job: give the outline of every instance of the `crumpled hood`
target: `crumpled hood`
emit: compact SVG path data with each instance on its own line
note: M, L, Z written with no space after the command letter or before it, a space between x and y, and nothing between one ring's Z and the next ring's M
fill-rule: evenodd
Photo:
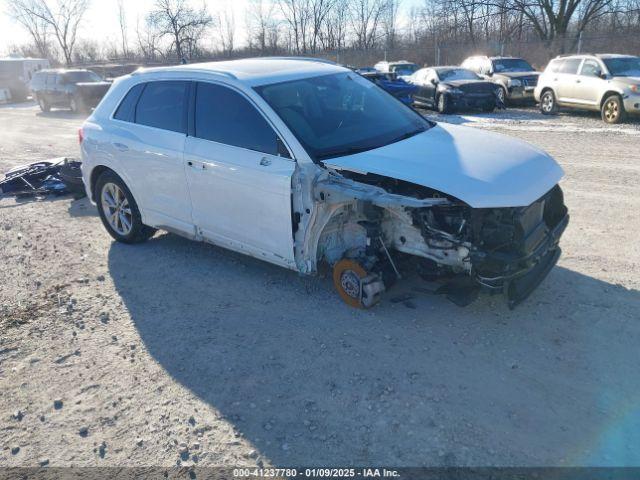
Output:
M429 130L405 140L362 153L325 160L325 165L334 169L381 175L421 185L455 197L475 208L491 208L528 206L556 185L563 175L563 171L554 159L544 152L525 142L506 136L473 128L440 123Z

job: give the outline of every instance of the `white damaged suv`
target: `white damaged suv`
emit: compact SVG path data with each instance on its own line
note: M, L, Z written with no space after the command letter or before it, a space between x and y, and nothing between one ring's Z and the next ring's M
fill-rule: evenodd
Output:
M417 268L422 276L443 281L441 290L460 306L471 302L481 290L504 295L511 307L527 297L555 264L560 254L558 242L569 221L559 182L564 172L548 154L521 141L476 129L430 122L360 75L328 62L298 58L262 58L142 70L118 79L80 130L83 176L89 197L96 203L105 228L116 240L129 243L144 241L160 229L234 250L306 274L315 274L322 263L332 267L335 286L344 302L356 307L371 307L383 292L410 269Z

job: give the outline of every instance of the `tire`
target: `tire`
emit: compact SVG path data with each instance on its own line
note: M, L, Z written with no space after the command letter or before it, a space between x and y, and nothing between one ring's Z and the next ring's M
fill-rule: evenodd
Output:
M540 112L544 115L553 115L557 113L558 109L557 102L554 94L552 90L546 90L542 95L540 99Z
M604 122L610 124L617 124L624 121L625 115L624 105L620 96L615 94L614 94L607 97L604 101L601 108L601 117Z
M444 94L440 94L437 98L436 103L436 107L438 112L442 114L446 114L450 113L451 109L449 103L450 103L446 95Z
M40 108L42 112L49 112L51 108L47 101L42 97L38 95L37 98L38 103Z
M81 113L85 111L85 108L84 103L81 97L76 96L72 96L70 100L70 108L73 113Z
M506 106L507 102L507 96L508 96L507 92L505 88L501 86L500 85L496 93L498 100L502 105Z
M144 225L135 199L122 179L112 171L105 171L97 180L94 192L94 196L102 222L109 233L116 241L129 244L144 242L154 235L156 229Z

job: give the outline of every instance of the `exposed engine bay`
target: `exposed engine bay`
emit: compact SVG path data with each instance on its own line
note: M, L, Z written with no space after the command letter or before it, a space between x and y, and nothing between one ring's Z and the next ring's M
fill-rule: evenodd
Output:
M527 298L556 263L560 254L559 240L569 220L562 191L558 185L530 205L523 207L495 208L473 208L458 199L428 188L383 176L342 171L329 173L316 179L313 186L314 212L306 229L296 228L296 245L306 244L306 251L296 251L297 258L306 258L300 270L312 274L322 261L333 267L334 284L343 300L352 306L364 308L374 305L385 290L402 277L407 264L416 269L425 280L443 282L439 291L461 307L471 303L481 291L504 295L511 309Z

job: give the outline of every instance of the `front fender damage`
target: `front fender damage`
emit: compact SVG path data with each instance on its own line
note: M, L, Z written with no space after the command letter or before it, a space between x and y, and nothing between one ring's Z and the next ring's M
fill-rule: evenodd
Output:
M419 258L408 263L419 266L419 273L430 279L447 279L450 283L444 290L457 304L466 304L477 296L467 292L484 289L493 293L504 293L511 307L523 300L546 275L557 259L558 242L568 220L560 188L556 187L529 207L485 209L474 209L454 198L412 184L382 177L371 178L367 175L342 173L323 169L320 174L306 176L299 172L294 190L294 210L298 222L294 228L296 263L301 274L315 274L321 262L333 266L343 259L355 259L375 274L376 290L383 290L401 277L400 258ZM457 283L462 284L463 298L454 298ZM517 280L527 275L526 288L517 288Z

